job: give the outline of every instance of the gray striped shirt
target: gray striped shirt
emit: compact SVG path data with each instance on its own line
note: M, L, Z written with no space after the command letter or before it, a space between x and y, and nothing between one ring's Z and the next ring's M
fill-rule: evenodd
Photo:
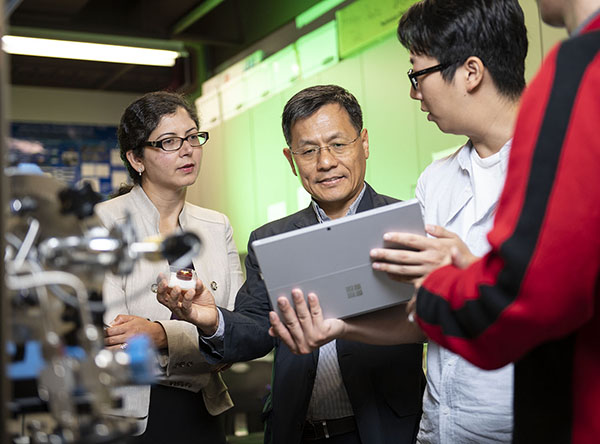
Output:
M321 347L320 348L315 380L307 414L307 419L312 420L335 419L354 415L352 407L345 387L342 378L337 355L336 342L335 340ZM315 212L320 223L331 220L313 199L312 205ZM363 185L363 189L358 197L352 204L348 210L346 216L355 214L365 192L366 186Z

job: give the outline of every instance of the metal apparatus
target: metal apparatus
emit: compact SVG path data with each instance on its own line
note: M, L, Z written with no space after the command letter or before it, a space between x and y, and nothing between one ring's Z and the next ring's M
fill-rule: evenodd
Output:
M168 259L172 262L187 264L199 251L200 239L194 234L184 233L164 239L139 242L129 221L109 231L101 225L92 208L100 199L89 186L71 190L49 176L13 174L8 177L9 189L8 210L5 227L5 280L12 313L11 320L1 320L10 324L9 360L8 375L13 391L8 412L15 417L33 412L47 412L48 421L31 421L10 439L15 443L97 443L120 442L131 433L135 425L130 421L109 415L121 400L113 398L112 389L118 386L151 383L155 374L155 353L149 340L143 336L131 340L126 350L112 351L104 348L102 286L106 272L122 275L131 272L136 261L143 257L150 260Z

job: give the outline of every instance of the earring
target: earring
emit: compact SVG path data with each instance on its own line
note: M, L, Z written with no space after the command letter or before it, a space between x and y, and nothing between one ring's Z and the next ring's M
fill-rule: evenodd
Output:
M142 176L142 174L143 170L139 170L138 172L140 177Z

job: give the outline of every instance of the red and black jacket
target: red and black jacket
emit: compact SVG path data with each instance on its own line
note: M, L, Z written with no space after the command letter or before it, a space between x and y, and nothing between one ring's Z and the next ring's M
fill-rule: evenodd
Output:
M417 312L419 324L430 338L483 368L494 369L515 361L515 443L557 443L598 444L600 440L600 17L596 16L580 34L561 43L546 57L538 74L524 94L514 136L505 187L500 199L494 226L488 236L492 249L484 258L463 271L449 265L431 274L418 293Z

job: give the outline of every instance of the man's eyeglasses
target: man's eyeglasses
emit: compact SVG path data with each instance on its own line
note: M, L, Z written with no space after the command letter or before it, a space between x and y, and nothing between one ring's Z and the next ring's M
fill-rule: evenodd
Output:
M427 74L443 70L447 68L451 64L444 63L446 64L440 64L418 71L414 72L412 68L408 70L407 74L411 83L413 88L416 90L418 89L418 82L417 77Z
M148 141L146 142L149 146L156 147L168 152L178 151L182 146L185 139L191 147L198 147L204 145L210 137L208 132L197 132L184 137L171 136L167 138L161 140L155 141Z
M300 160L308 162L316 160L318 154L321 150L326 149L336 156L341 156L349 152L349 147L357 141L361 134L362 130L361 131L356 138L351 141L346 143L338 142L333 143L328 145L320 146L306 146L302 149L297 151L291 151L293 155L297 156Z

